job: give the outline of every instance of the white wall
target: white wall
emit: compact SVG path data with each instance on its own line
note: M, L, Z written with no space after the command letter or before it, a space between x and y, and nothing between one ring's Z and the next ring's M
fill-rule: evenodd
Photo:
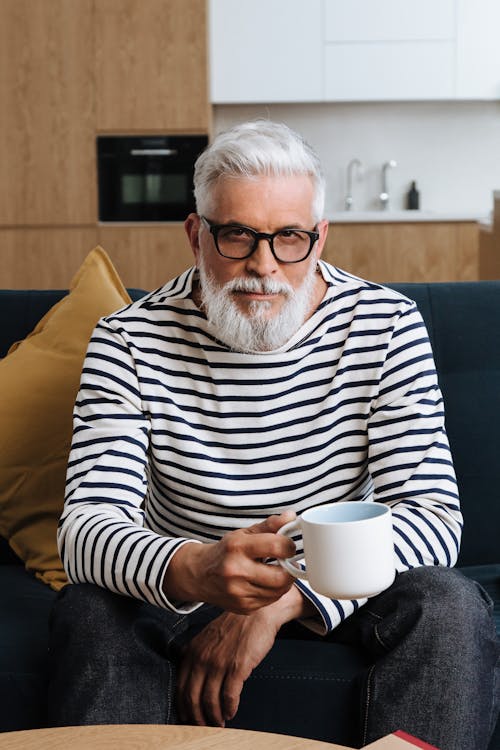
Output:
M500 189L500 102L433 102L337 104L219 105L214 107L214 133L237 122L262 117L283 121L300 132L318 152L323 163L328 185L326 215L344 208L346 169L349 160L357 156L365 166L364 180L354 184L354 210L370 210L378 207L377 197L381 189L381 167L384 162L394 158L399 166L389 171L389 188L392 210L405 209L405 195L412 180L416 180L421 196L421 209L429 211L488 215L492 207L492 191Z

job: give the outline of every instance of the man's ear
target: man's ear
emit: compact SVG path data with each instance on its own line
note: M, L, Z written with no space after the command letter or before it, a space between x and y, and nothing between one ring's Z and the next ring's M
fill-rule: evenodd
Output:
M316 254L318 259L320 258L324 248L326 242L329 226L328 220L323 220L317 223L317 230L320 235L317 245Z
M198 214L194 213L190 213L184 223L184 227L192 250L195 257L196 264L198 264L199 254L200 254L199 239L200 218Z

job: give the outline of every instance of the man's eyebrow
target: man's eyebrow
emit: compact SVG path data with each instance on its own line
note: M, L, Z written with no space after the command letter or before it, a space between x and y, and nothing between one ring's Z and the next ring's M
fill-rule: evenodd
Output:
M248 224L235 220L230 220L223 223L219 224L219 226L235 226L243 228L251 229L256 232L262 231ZM301 224L297 223L288 223L281 226L276 229L272 233L278 232L286 230L304 230L304 228Z

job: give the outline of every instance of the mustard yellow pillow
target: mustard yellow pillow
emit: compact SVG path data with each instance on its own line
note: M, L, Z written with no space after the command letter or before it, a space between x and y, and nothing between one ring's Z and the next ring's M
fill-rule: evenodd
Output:
M36 576L57 590L67 582L56 547L56 529L63 505L66 468L72 433L72 411L78 388L82 366L89 338L98 319L129 303L130 298L108 256L101 247L96 247L87 257L71 282L69 294L50 309L26 339L13 345L0 364L0 534L8 539L10 546Z

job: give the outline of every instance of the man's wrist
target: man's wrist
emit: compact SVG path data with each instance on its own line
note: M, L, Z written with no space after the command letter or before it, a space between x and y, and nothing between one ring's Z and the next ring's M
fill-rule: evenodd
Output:
M202 568L201 561L205 545L194 540L186 540L176 551L172 556L167 567L162 584L163 593L170 600L187 602L203 601L200 583L203 579L201 574Z
M267 617L271 617L276 626L276 632L284 624L293 620L315 616L317 612L314 606L300 591L294 584L279 600L258 611Z

